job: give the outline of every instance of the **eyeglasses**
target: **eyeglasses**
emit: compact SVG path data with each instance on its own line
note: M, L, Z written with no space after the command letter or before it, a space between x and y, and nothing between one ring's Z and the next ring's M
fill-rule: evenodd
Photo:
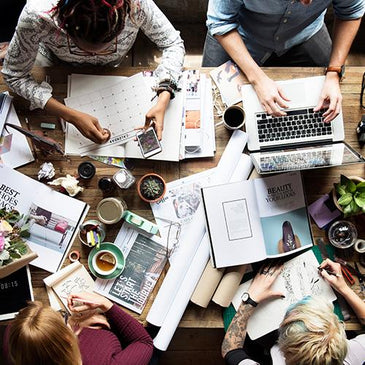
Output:
M73 50L71 47L69 35L67 33L67 42L70 54L81 56L104 56L113 54L117 52L118 41L116 36L113 43L107 49L95 52L83 50L76 46L77 48Z
M361 107L365 109L365 99L364 95L365 83L365 71L363 74L361 90L360 99L360 103Z
M173 221L160 217L154 217L158 220L168 223L168 224L163 227L166 228L168 227L167 238L167 243L166 252L167 258L170 258L173 253L177 247L179 242L181 231L181 225L179 222Z

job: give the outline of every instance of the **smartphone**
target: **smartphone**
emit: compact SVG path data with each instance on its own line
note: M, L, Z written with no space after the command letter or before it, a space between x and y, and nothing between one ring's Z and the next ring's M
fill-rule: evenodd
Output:
M141 152L144 158L147 158L158 153L162 151L162 148L160 143L156 135L155 131L153 127L149 127L146 131L142 130L138 132L137 133L136 135Z

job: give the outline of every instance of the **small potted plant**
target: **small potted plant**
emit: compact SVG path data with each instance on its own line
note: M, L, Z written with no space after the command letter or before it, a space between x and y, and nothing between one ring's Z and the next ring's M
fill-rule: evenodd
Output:
M160 175L153 173L149 173L141 177L137 184L137 190L140 197L143 201L150 203L154 203L160 201L163 197L166 191L166 184L164 180Z
M334 203L339 210L343 212L345 218L357 214L365 213L365 180L360 177L352 176L347 177L341 174L340 183L335 183L333 191L332 191Z

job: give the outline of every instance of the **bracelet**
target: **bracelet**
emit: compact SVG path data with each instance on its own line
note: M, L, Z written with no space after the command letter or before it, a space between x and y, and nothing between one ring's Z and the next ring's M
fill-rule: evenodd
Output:
M161 86L161 85L155 90L158 97L163 91L166 91L170 93L170 100L174 99L175 95L174 90L169 86Z
M178 88L176 83L172 80L164 80L160 82L158 86L153 88L153 89L156 93L155 97L160 95L163 91L166 91L170 93L170 100L174 99L175 95L175 91L179 91L182 90ZM153 97L152 101L154 99Z

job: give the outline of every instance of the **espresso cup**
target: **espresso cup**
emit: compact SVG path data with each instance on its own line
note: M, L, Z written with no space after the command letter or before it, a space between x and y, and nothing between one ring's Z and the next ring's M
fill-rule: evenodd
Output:
M119 268L117 259L116 255L112 252L108 250L100 250L99 252L95 254L92 260L92 264L93 268L97 274L104 276L112 275L114 271L118 268Z
M225 110L223 116L223 123L226 128L230 130L234 130L242 128L244 124L245 118L245 114L244 109L237 105L232 105Z
M102 199L99 203L96 210L98 219L105 224L113 224L119 222L122 218L127 208L127 206L124 200L120 198L112 197Z

